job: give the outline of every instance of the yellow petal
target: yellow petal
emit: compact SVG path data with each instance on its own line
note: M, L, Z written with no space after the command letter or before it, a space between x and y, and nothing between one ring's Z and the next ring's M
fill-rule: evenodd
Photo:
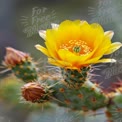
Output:
M49 57L50 57L50 56L47 49L42 46L38 44L34 46L36 47L36 48Z
M61 49L58 51L58 54L60 58L60 60L71 63L73 68L73 65L75 67L79 67L83 65L84 64L86 64L87 60L93 55L95 50L92 52L86 55L78 55L67 50Z
M73 21L67 20L63 21L59 26L59 28L61 28L70 27L73 23Z
M50 58L48 58L48 62L51 64L62 67L71 67L72 65L68 62L58 60Z
M114 59L102 59L100 60L99 60L96 62L94 63L115 63L117 61Z
M122 45L122 43L118 42L114 42L116 43L112 43L108 49L105 53L105 55L111 54L112 53L119 49Z
M57 56L58 45L57 47L58 43L57 36L57 31L56 30L48 29L46 32L46 39L45 44L51 57L55 58L59 58ZM59 42L60 42L60 41L59 40Z
M50 43L47 41L46 40L45 44L47 48L50 55L50 57L56 58L57 60L58 57L57 52L57 48L54 42Z
M57 34L57 30L53 29L48 29L46 32L46 41L49 41L51 43L56 41Z
M39 30L39 34L41 38L42 37L45 41L46 37L46 31L42 30Z
M114 34L114 32L112 31L106 31L104 34L104 35L109 37L110 41L111 40Z
M73 20L75 21L72 21L74 25L75 24L77 26L82 25L80 24L84 24L82 23L86 21L77 20Z
M99 57L95 57L88 60L82 63L83 65L88 64L93 64L97 62L102 56L97 56Z
M103 32L103 29L101 25L97 23L94 23L90 24L92 28L97 29L101 31L102 30Z
M62 60L66 62L70 62L73 63L79 60L79 56L77 56L71 52L67 50L63 49L60 49L58 52L58 54L61 59Z
M100 43L98 45L96 44L97 49L93 56L94 57L96 57L103 56L110 46L111 45L111 41L107 38L105 37L103 38L98 38L95 40L99 41L100 39Z

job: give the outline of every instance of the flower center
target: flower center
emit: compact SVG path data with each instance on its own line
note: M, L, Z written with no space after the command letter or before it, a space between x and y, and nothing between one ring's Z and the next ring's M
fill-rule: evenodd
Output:
M61 45L60 48L61 49L65 49L77 54L78 55L84 55L89 54L92 50L92 48L88 46L88 44L84 41L80 40L76 41L78 40L72 40L68 41L68 42Z
M81 51L81 47L79 46L75 46L74 48L73 46L73 51L77 53L79 53Z

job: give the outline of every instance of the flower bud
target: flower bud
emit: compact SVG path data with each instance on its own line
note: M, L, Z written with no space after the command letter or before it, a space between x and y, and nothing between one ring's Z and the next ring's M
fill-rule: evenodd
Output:
M32 83L28 83L23 86L21 90L22 90L22 94L23 98L27 101L29 101L33 103L37 102L38 103L43 102L41 101L45 101L45 93L46 95L45 89L41 84L34 82Z
M13 72L16 77L22 80L27 83L27 82L31 82L37 80L38 77L37 70L35 63L32 59L28 54L15 49L10 47L7 47L6 50L6 56L5 54L3 65L5 66Z
M12 67L18 64L20 64L24 61L30 58L28 54L25 53L10 47L7 47L6 50L6 55L4 59L4 63L6 66L11 68Z

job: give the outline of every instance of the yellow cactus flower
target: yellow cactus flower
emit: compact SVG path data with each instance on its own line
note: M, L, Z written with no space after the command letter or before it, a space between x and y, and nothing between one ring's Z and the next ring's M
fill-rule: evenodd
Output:
M48 58L49 63L60 67L72 69L78 69L84 66L86 66L92 64L99 63L114 62L117 60L111 59L106 59L108 58L100 59L104 56L102 55L107 55L112 53L118 49L122 46L122 44L119 42L112 43L111 40L112 36L113 38L114 33L115 32L111 31L104 32L103 28L97 23L90 24L85 21L76 20L74 21L66 20L59 25L57 24L52 24L52 29L47 29L46 31L42 30L39 31L40 36L45 40L45 42L46 48L38 44L35 47L49 57Z

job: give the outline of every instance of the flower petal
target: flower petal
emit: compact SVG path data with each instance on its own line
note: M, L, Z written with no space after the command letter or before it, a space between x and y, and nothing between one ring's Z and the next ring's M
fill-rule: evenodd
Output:
M54 23L51 23L52 29L55 29L59 27L59 25Z
M87 63L84 62L86 62L88 58L90 58L93 54L95 52L92 52L89 54L85 56L86 55L82 55L80 56L69 51L64 49L60 49L58 52L58 54L60 58L60 60L71 63L72 65L72 67L73 69L77 67L78 68L79 68L83 65Z
M93 63L115 63L117 61L114 59L102 59L100 60L99 60L96 62Z
M39 30L39 34L41 38L42 37L45 41L46 37L46 31L44 30Z
M122 43L118 42L114 42L116 43L112 43L109 48L105 53L105 55L111 54L112 53L119 49L121 46L122 48Z
M110 41L111 40L114 34L114 32L112 31L106 31L104 34L104 35L109 37Z
M77 56L71 52L67 50L63 49L60 49L58 52L58 54L61 59L62 60L66 62L74 63L75 62L79 59L79 56Z
M71 67L72 65L68 62L58 60L50 58L48 58L48 62L51 64L62 67Z
M50 57L50 56L47 49L42 46L38 44L34 46L36 47L36 48L49 57Z
M97 57L101 56L102 57L109 48L111 44L111 41L106 37L102 38L98 36L99 38L96 39L95 42L100 41L97 46L97 44L95 44L95 47L97 47L97 49L94 54L93 57Z

